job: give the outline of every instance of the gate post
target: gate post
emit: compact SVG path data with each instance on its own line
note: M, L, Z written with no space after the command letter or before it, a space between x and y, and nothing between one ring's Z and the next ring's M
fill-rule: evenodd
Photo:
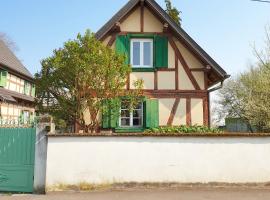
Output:
M34 193L39 194L45 194L46 192L46 171L47 151L47 133L46 128L47 124L45 123L38 123L36 127L36 133L35 152L35 156L34 175Z

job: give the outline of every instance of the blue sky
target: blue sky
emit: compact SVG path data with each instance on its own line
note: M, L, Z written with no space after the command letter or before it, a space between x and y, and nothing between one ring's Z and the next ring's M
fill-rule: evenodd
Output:
M17 45L19 49L16 53L26 67L33 73L37 72L40 68L40 60L52 54L53 49L60 47L66 40L74 38L78 32L84 32L87 28L96 31L116 12L128 1L126 0L39 0L9 0L1 2L0 23L0 32L6 33ZM253 2L248 0L172 0L173 4L182 11L183 27L193 38L199 44L230 74L234 75L246 69L249 63L254 61L251 45L255 43L258 48L262 48L263 44L265 26L270 23L270 4ZM164 0L156 0L165 8Z

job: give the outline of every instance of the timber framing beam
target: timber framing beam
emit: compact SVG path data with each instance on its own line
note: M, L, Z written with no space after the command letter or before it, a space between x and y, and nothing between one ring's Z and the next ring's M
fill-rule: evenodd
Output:
M141 0L140 3L140 28L142 34L144 31L144 0Z
M201 89L199 85L193 75L188 65L180 51L177 46L173 40L173 39L170 35L169 40L169 42L174 50L176 55L178 59L182 65L185 71L193 85L196 90L201 90Z
M172 109L167 123L168 126L172 126L175 116L176 113L180 102L180 98L178 98L180 97L176 98Z
M107 47L111 47L115 41L116 39L117 34L115 32L111 37L107 45Z
M192 121L191 116L191 98L187 98L186 101L186 124L187 126L191 126L192 124L191 119Z

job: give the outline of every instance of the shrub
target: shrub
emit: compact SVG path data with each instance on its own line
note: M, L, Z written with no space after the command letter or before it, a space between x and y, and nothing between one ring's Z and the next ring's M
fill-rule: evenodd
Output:
M178 134L185 133L199 133L203 134L203 133L207 134L212 133L222 133L224 132L217 128L211 128L204 126L187 126L181 125L183 126L170 126L155 128L147 129L146 128L145 133L151 133L168 134L175 134L180 133Z

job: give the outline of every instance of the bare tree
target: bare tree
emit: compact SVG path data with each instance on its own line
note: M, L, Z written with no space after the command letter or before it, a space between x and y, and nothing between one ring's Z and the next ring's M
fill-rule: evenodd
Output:
M0 40L1 40L7 45L9 49L13 51L17 51L19 50L17 45L16 44L6 33L2 32L0 32Z

